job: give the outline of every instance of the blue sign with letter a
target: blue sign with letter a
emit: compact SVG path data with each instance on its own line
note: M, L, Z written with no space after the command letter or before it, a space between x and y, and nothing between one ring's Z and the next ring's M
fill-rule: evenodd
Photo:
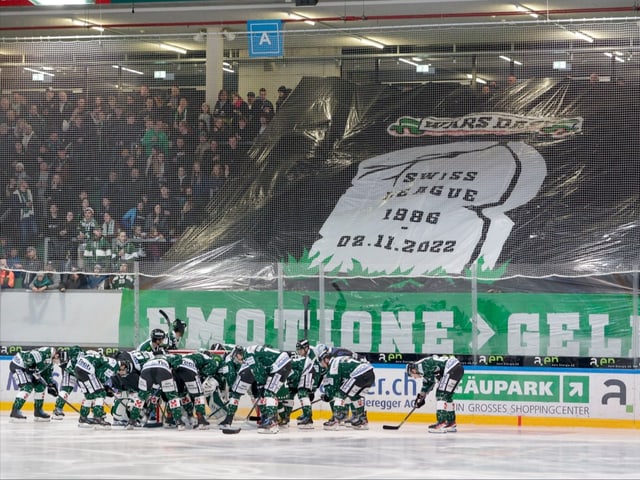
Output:
M247 22L247 27L249 42L249 57L279 57L283 56L283 45L282 20L253 20Z

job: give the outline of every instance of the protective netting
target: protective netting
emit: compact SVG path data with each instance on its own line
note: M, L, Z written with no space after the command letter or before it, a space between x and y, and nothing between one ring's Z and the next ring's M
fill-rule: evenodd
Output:
M635 21L524 22L457 24L368 29L346 28L287 32L284 58L250 59L243 48L226 48L223 88L246 102L248 92L265 88L274 110L239 105L215 114L217 94L205 91L208 66L203 48L180 57L154 48L159 42L179 44L189 37L103 36L98 38L0 39L2 78L0 177L4 190L0 209L2 249L10 268L33 274L51 262L51 269L115 272L128 267L155 288L273 288L280 276L304 279L355 277L384 282L397 277L448 278L447 284L473 277L492 282L517 278L523 288L532 288L531 280L555 276L590 278L594 284L630 288L630 273L637 270L640 239L638 185L640 136L638 54L640 31ZM384 39L386 48L330 46L336 35ZM570 32L586 32L607 42L584 43ZM276 106L282 84L287 102Z

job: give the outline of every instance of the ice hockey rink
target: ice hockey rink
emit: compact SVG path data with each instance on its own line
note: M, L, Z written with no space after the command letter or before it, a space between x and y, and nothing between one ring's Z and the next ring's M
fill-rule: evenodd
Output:
M29 411L25 410L29 420L22 424L9 423L8 411L0 415L0 478L5 479L190 479L304 479L409 479L512 479L640 479L640 433L636 430L620 429L460 425L457 433L429 434L425 424L408 421L398 430L384 430L381 423L371 423L368 431L341 430L325 432L318 420L314 430L299 430L294 426L275 435L260 434L241 420L233 423L243 429L236 435L227 435L217 429L180 431L161 428L142 428L129 431L120 427L104 430L78 428L76 415L68 413L63 421L35 423Z

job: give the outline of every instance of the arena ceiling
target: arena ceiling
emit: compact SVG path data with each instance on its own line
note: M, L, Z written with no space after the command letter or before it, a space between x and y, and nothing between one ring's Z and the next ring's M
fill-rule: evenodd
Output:
M640 69L640 8L637 0L554 0L523 2L491 2L479 0L442 1L438 0L319 0L315 6L296 6L297 0L215 0L201 1L85 0L95 4L58 7L48 6L13 7L8 5L27 1L43 3L50 0L4 0L0 5L0 64L24 53L23 40L43 42L76 37L112 38L129 37L133 43L129 48L142 53L158 54L158 42L149 39L170 39L172 45L185 49L189 53L183 57L204 55L207 35L223 35L225 51L247 51L247 20L283 20L284 52L314 48L314 56L324 48L356 49L363 46L363 38L387 46L377 54L391 56L414 52L404 47L419 44L436 57L438 52L451 56L464 52L489 52L498 54L518 51L520 60L533 64L529 54L548 64L548 58L541 59L541 52L569 54L574 63L586 62L606 69L612 61L602 53L623 49L626 76L637 76ZM577 34L587 35L593 42L583 41Z

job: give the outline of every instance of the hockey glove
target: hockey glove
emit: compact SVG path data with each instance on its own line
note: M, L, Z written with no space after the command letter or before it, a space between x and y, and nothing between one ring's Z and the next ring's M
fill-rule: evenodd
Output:
M57 397L59 392L58 393L58 389L55 383L52 382L47 385L47 392L52 396Z
M308 395L308 397L311 403L313 403L315 397L315 393L314 392L310 392Z
M425 395L421 393L419 393L416 398L414 404L416 408L420 408L425 405L426 401L425 399Z
M331 398L325 393L321 395L321 401L329 403L331 400Z

